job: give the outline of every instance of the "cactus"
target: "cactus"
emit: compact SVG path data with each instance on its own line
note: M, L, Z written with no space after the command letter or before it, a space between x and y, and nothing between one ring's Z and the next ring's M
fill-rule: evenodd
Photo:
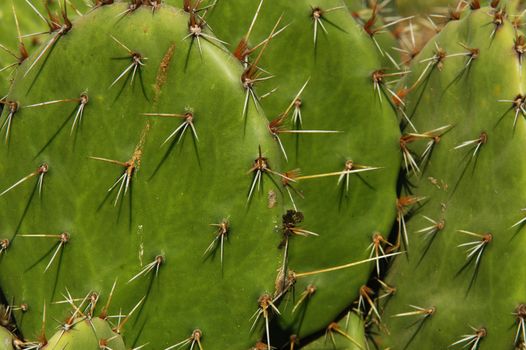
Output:
M17 32L15 18L12 11L13 6L10 1L5 1L0 3L0 30L2 41L0 48L0 94L2 97L6 95L9 88L12 68L16 67L28 56L26 46L19 46L19 42L17 39ZM36 31L37 26L33 18L29 7L25 7L23 10L19 10L20 24L25 33ZM3 108L0 105L0 110Z
M348 8L352 15L359 24L364 27L367 33L372 36L377 46L382 52L381 57L382 67L387 68L399 68L401 56L398 43L400 34L399 29L399 24L405 20L399 17L394 11L392 2L383 2L381 5L376 2L371 2L366 4L362 4L358 1L346 1Z
M140 336L154 347L167 347L189 337L199 327L209 348L247 348L258 339L263 316L259 317L255 332L250 332L250 317L258 308L258 298L272 292L281 254L276 248L280 239L273 228L281 223L282 199L273 181L279 181L280 159L277 146L267 133L264 118L252 109L242 119L243 97L237 78L241 74L240 67L210 41L187 38L189 18L182 11L167 7L154 12L146 7L131 11L126 3L101 7L68 26L68 20L19 70L3 116L3 138L8 144L2 151L2 210L8 219L2 223L2 232L11 243L2 260L2 287L8 299L27 303L30 308L19 326L28 338L34 338L40 328L43 308L47 304L47 319L64 319L68 306L52 302L82 297L94 291L101 294L101 306L118 278L109 313L117 313L120 307L129 312L140 302L126 335L130 346ZM269 203L269 191L275 191L277 204ZM23 276L27 286L13 279L14 275ZM160 118L159 113L173 114L172 118ZM224 327L240 331L224 333ZM162 338L155 334L162 328ZM48 333L53 325L47 322Z
M53 16L53 20L59 17L60 11L58 1L52 0L46 0L34 2L28 1L23 1L5 0L0 3L0 31L1 35L0 60L0 94L2 97L7 94L13 74L12 73L28 56L30 52L38 47L42 41L43 33L52 29L50 21L46 22L39 17L37 12L44 13L48 13ZM72 13L71 18L81 13L81 11L86 11L88 8L83 0L69 0L67 4ZM30 35L27 37L21 37L21 35Z
M304 347L305 350L325 350L329 349L344 350L363 350L367 349L366 341L364 331L364 323L361 317L355 313L349 312L339 323L333 322L328 326L324 336Z
M18 47L19 42L15 18L15 14L19 24L20 33L27 34L41 32L47 29L42 23L35 12L25 2L3 1L0 5L0 29L2 33L2 45L7 48L14 49ZM6 54L5 49L2 53L2 57ZM35 40L35 45L39 40ZM44 9L39 6L42 11Z
M449 22L439 35L431 41L415 60L406 86L412 91L406 102L407 110L419 132L408 132L400 139L407 160L416 160L407 170L413 174L408 180L417 188L406 194L419 204L411 211L406 231L400 233L404 238L409 256L396 259L385 281L396 288L396 294L386 303L381 336L376 339L381 348L414 349L448 348L455 349L523 349L526 344L523 271L520 264L524 239L521 189L524 183L521 165L525 132L523 98L525 85L523 65L524 37L501 6L479 8L477 0L462 12L460 20Z
M379 52L367 31L353 20L343 1L336 0L320 1L313 0L266 2L240 0L219 2L207 20L218 35L228 41L238 59L245 60L247 51L267 39L278 21L276 34L258 63L276 77L257 84L258 91L278 90L260 101L271 120L271 125L278 125L279 117L291 101L298 100L296 107L303 119L302 129L341 131L343 133L327 135L302 135L298 138L276 133L275 139L283 144L283 153L287 152L289 169L300 168L304 174L328 173L365 166L381 168L356 177L340 177L340 181L330 177L306 181L301 186L305 199L295 197L295 205L305 216L305 225L321 235L315 239L291 243L289 267L297 273L300 265L309 270L342 265L349 261L364 259L371 256L371 245L376 232L387 238L395 215L396 192L395 187L400 160L398 145L399 131L395 114L387 96L375 89L374 74L384 74ZM358 298L361 286L366 282L371 269L370 265L347 271L323 273L298 279L295 287L297 298L305 297L313 284L317 289L306 309L302 321L291 303L278 320L282 328L302 337L325 327L347 306ZM256 13L259 7L259 15L254 24L246 12ZM248 55L249 62L258 59L256 55ZM316 217L324 219L312 221Z
M0 256L0 283L8 301L29 304L27 312L14 311L14 318L25 339L37 339L38 346L75 348L93 346L111 338L117 343L103 346L122 349L121 332L128 347L147 343L154 348L201 347L215 349L281 346L291 332L302 338L326 328L342 310L351 306L374 269L378 273L383 243L378 234L387 236L396 213L395 188L400 161L398 122L383 85L390 75L382 70L377 47L338 0L324 1L325 8L314 7L315 0L264 6L252 38L265 42L241 65L223 48L221 32L233 27L245 32L251 20L242 1L236 3L243 13L223 11L233 2L220 2L207 19L220 40L204 25L207 11L196 7L200 2L183 1L185 11L147 1L102 3L73 22L64 10L60 25L18 69L9 95L3 102L2 137L6 145L0 148L0 210L3 214ZM52 328L51 319L63 321L59 334L45 340ZM285 30L275 24L283 9L289 10L282 23L291 23ZM280 91L260 100L256 97L278 85ZM275 82L265 80L262 67L276 74ZM274 319L283 329L280 335L271 324ZM93 326L98 337L87 336Z
M454 9L459 1L453 0L395 0L397 11L403 15L409 16L411 15L418 14L427 15L435 13L439 10L443 8L447 8Z
M11 333L6 329L1 326L0 327L0 350L13 350L13 337Z
M463 8L467 4L456 0L396 0L395 2L397 11L402 15L407 16L415 15L417 14L426 16L432 14L442 13L443 14L455 12ZM521 0L500 0L494 1L492 0L487 2L504 9L505 7L508 12L515 12L520 4ZM483 3L480 0L479 3Z
M99 318L87 319L75 319L72 324L72 328L59 331L53 335L44 349L98 349L96 348L106 349L125 350L126 348L121 336L113 332L110 326L105 320ZM96 337L92 336L96 333Z

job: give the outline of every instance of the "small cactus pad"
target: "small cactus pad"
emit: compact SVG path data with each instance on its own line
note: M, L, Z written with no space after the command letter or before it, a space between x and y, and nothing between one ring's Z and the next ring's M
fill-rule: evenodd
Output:
M350 312L338 323L332 323L328 326L324 335L318 339L304 347L301 349L310 350L363 350L367 349L366 341L364 331L364 322L360 316L355 313Z
M65 328L61 329L54 334L48 342L42 349L45 350L80 350L98 350L102 349L123 350L127 349L121 336L113 332L109 324L105 321L99 318L85 319L72 319L72 323Z

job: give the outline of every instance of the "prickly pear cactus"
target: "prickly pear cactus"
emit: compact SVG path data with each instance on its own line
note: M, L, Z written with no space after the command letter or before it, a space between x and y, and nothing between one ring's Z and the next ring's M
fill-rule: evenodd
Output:
M15 8L15 12L20 18L19 22L25 33L36 31L39 27L32 14L29 6L20 9L9 1L3 1L0 5L0 31L1 35L0 58L0 94L2 97L7 94L12 76L12 72L27 56L27 49L24 44L20 46L20 42L17 38L17 27L14 14L12 9ZM2 106L0 106L1 111Z
M447 11L447 7L454 8L459 1L453 0L395 0L396 6L398 12L403 15L416 15L414 14L426 15L435 13L440 12L444 7Z
M59 18L61 5L58 0L29 1L23 1L5 0L0 3L0 92L1 98L7 94L13 76L13 72L42 41L42 39L46 33L53 30L53 22ZM70 17L75 17L88 10L87 3L82 0L69 0L65 5L70 11ZM39 13L50 15L49 20L44 17L39 17Z
M383 68L389 68L394 69L399 68L401 58L398 41L400 35L397 24L400 19L396 15L393 2L382 2L382 3L366 1L352 0L346 0L347 9L358 23L374 41L381 54L381 63Z
M290 269L296 273L295 298L303 303L298 307L290 301L278 320L282 328L301 337L326 327L348 305L359 296L359 292L375 264L337 271L326 269L376 256L376 248L384 246L382 241L374 240L375 234L387 237L396 213L396 181L400 162L398 121L388 97L384 96L374 76L385 80L381 55L367 31L354 21L343 0L312 0L269 2L239 0L219 2L207 20L220 38L226 38L238 59L249 64L264 67L269 73L258 77L252 75L248 67L242 79L255 82L246 91L247 96L254 90L263 95L270 91L276 90L260 101L270 119L269 132L280 147L288 169L301 169L301 175L295 175L299 181L299 193L292 187L286 187L293 201L292 205L305 215L305 226L320 235L314 239L291 241L288 256ZM252 48L268 44L267 50L260 56L251 53ZM287 108L294 110L294 119L284 121L281 117ZM257 15L246 18L247 11ZM319 177L301 176L320 173Z
M11 49L16 49L19 42L17 30L17 20L21 33L30 34L45 31L46 27L42 25L43 23L29 5L24 1L3 1L0 5L0 28L2 35L2 45ZM2 56L6 53L3 49ZM42 11L43 8L39 6Z
M67 330L63 330L55 333L48 343L43 349L97 349L97 347L101 349L108 349L125 350L126 348L121 336L113 331L109 324L104 320L99 318L87 319L73 319L72 328Z
M111 321L116 332L124 332L128 345L148 343L155 348L165 348L181 342L195 343L194 331L200 329L200 342L209 349L248 348L261 337L261 330L270 317L274 282L281 264L280 233L283 198L280 193L281 157L263 116L251 108L243 117L244 94L239 79L241 68L220 46L215 38L196 25L197 15L166 6L154 9L146 5L136 8L122 2L99 7L72 23L65 17L59 29L20 67L2 117L1 182L2 239L9 243L2 249L0 283L8 299L29 304L29 312L14 315L25 338L38 337L45 307L47 335L55 326L51 320L64 320L69 309L84 311L94 292L97 297L95 316ZM104 306L112 295L108 311Z
M400 76L384 69L375 30L358 24L341 0L278 3L265 7L263 3L220 2L213 8L198 1L182 1L182 10L148 0L131 2L98 1L89 13L72 21L65 5L50 37L18 68L10 94L1 102L4 106L0 127L5 145L0 149L0 211L6 213L0 243L0 284L8 300L30 306L13 314L27 344L70 349L101 346L108 348L133 347L146 343L155 348L258 349L284 346L293 332L301 340L330 327L332 334L348 334L331 322L362 295L371 272L378 275L389 248L386 240L397 212L396 185L400 164L398 122L386 80ZM222 32L237 29L239 44L232 57L224 46ZM59 333L48 340L54 318L61 321ZM261 9L257 21L246 12ZM91 326L98 337L87 336ZM359 302L359 313L368 308Z
M349 312L339 323L334 322L329 325L323 337L321 337L303 348L306 350L325 350L329 349L344 350L364 350L367 348L364 330L364 323L361 317L355 313Z
M6 329L0 326L0 350L13 350L13 337L11 333Z
M395 0L396 8L399 13L406 16L417 15L425 15L441 13L446 13L449 11L455 11L469 4L469 2L461 2L459 7L459 1L455 0ZM514 11L520 3L520 0L492 0L486 1L489 5L490 1L492 5L507 9L509 11ZM483 3L483 1L479 1L479 3Z
M524 271L521 266L524 241L524 199L520 191L526 177L521 166L526 129L524 108L525 74L523 67L524 37L511 21L502 7L479 7L475 0L458 21L451 21L440 34L430 42L413 64L407 86L413 89L405 104L417 131L407 131L401 142L411 175L409 180L415 187L413 194L421 203L412 212L406 229L400 233L406 237L407 257L396 258L386 281L396 287L396 294L390 298L382 318L381 335L377 340L382 348L413 349L449 348L454 349L523 349L526 344Z

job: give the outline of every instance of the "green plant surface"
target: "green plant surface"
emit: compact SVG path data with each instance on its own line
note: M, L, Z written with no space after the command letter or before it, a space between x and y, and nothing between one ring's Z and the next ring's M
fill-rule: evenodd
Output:
M449 11L454 11L458 9L459 1L457 0L396 0L395 3L397 12L404 16L412 16L416 15L421 16L425 16L431 14L443 13ZM516 13L521 0L501 0L497 1L489 0L479 0L478 3L483 6L488 6L494 2L499 8L503 8L512 13ZM462 6L469 5L470 1L466 3L462 3Z
M302 348L308 350L363 350L367 348L364 331L364 322L360 316L351 312L338 323L332 323L327 330L325 335L317 340Z
M455 9L458 2L457 0L395 0L396 8L399 13L404 16L419 15L424 15L433 14L438 12L442 12L443 9Z
M81 319L74 320L71 329L67 330L60 330L56 332L46 345L41 349L46 350L73 350L77 349L88 350L97 350L104 349L123 350L127 349L122 339L118 334L114 333L108 323L99 318L94 318L89 320Z
M358 297L359 288L366 283L374 264L367 264L351 269L308 275L302 273L341 265L369 258L373 234L378 232L387 237L396 214L396 183L400 161L398 120L387 96L380 99L373 83L372 74L382 67L380 56L371 39L353 19L342 1L335 0L318 1L304 0L293 2L263 3L249 40L249 47L253 47L267 38L281 15L282 19L276 30L288 26L270 41L258 64L266 69L274 78L256 84L255 89L261 96L275 88L278 90L260 101L271 120L278 119L303 88L300 108L304 130L328 130L342 133L303 135L278 134L288 157L287 169L301 169L301 175L322 174L344 171L347 160L363 166L380 168L358 174L350 174L338 182L338 176L301 180L299 184L303 199L292 192L298 210L305 214L304 227L320 236L291 240L289 248L289 267L299 275L294 289L297 300L313 284L317 291L295 310L295 302L289 301L278 320L283 328L302 337L327 327L337 314ZM247 13L255 14L259 1L220 1L207 19L218 37L232 43L232 51L249 27L252 19ZM321 20L329 33L325 34L318 22L315 44L313 10L318 6L326 10ZM292 121L288 118L281 128L293 129ZM258 58L257 53L249 57L249 63Z
M524 244L523 216L524 198L520 190L525 184L525 170L522 164L526 128L523 109L524 77L521 48L523 38L507 19L501 23L502 12L488 7L464 13L460 21L452 21L426 47L413 64L407 86L412 86L415 81L422 81L407 100L407 110L421 136L415 137L407 134L408 147L416 158L427 148L432 151L420 161L421 174L410 177L415 195L423 199L420 207L412 212L407 226L408 256L397 258L386 281L398 291L388 302L382 319L385 324L379 343L380 348L413 349L449 348L492 349L521 349L525 346L524 319L525 271L521 264Z
M41 19L36 11L43 15L47 15L46 4L50 12L56 17L60 15L60 8L58 0L32 0L28 2L17 0L5 0L0 3L0 45L2 45L0 52L0 97L6 96L13 75L13 71L17 69L19 63L25 58L24 53L31 52L41 44L43 35L50 30L49 26ZM68 0L67 5L69 16L73 18L87 11L89 8L87 4L84 0ZM22 49L20 46L20 40L25 45ZM33 4L34 10L29 4ZM23 36L19 40L19 34Z
M13 343L13 337L11 333L6 329L0 326L0 350L13 350L13 346L12 341Z
M8 91L12 74L18 65L17 64L21 59L21 55L19 51L19 42L17 36L17 31L14 17L12 9L14 5L11 1L2 1L0 4L0 43L3 47L0 51L0 81L0 94L2 97L6 95ZM38 17L33 13L29 6L22 3L18 3L15 7L19 19L20 27L27 31L26 34L35 31L40 31L42 28L37 21Z
M384 2L375 7L376 2L372 1L348 0L344 0L348 10L356 21L360 25L366 30L370 23L369 35L381 51L381 63L383 68L397 69L401 59L400 52L396 49L400 47L398 33L400 25L393 24L389 21L395 22L399 19L395 10L395 6L394 2ZM405 24L402 20L401 24Z
M76 301L95 291L100 295L97 310L102 310L117 280L107 317L123 313L129 317L125 327L123 319L109 318L117 329L122 329L128 347L148 343L151 348L166 348L189 338L198 327L202 332L202 342L206 349L248 348L261 338L265 320L261 313L253 330L251 316L258 311L260 296L274 294L274 282L282 262L282 253L277 247L282 238L280 233L283 198L273 181L279 181L279 176L267 170L282 171L277 145L268 133L265 117L251 108L243 119L244 94L239 79L242 68L211 40L187 38L189 18L183 11L166 6L152 14L151 8L143 7L128 13L126 2L103 6L74 21L71 30L64 34L54 33L19 69L8 101L17 101L19 108L11 117L9 136L0 151L2 235L12 243L0 262L0 283L7 299L27 303L30 309L17 325L27 339L36 339L41 325L43 309L47 305L47 334L56 328L53 319L64 320L70 306L63 302L70 294ZM191 113L195 119L147 116L143 113ZM195 128L195 136L190 126L163 145L164 140L183 123L190 121ZM220 222L228 222L228 236L219 236ZM224 237L224 260L220 259L220 237ZM11 109L5 108L1 122L10 118ZM267 168L253 168L258 158ZM262 178L261 189L253 180L259 174ZM248 194L253 183L255 187L249 201ZM23 177L27 179L6 192ZM134 67L134 58L144 65ZM212 251L204 253L215 239ZM46 104L64 98L66 102Z

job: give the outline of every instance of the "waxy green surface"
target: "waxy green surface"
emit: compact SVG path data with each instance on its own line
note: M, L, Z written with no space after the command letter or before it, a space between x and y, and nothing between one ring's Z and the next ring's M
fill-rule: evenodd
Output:
M289 26L271 41L259 64L275 77L255 87L260 96L277 87L277 90L261 102L270 119L274 119L284 111L304 84L309 81L301 97L302 105L303 129L342 131L337 134L280 135L289 158L286 164L288 169L300 168L303 176L342 171L346 161L351 160L358 164L382 168L373 171L350 175L349 193L339 184L337 176L299 181L299 187L305 199L295 198L297 208L305 214L304 228L317 233L319 237L294 237L290 243L290 268L298 273L336 266L367 258L373 233L379 232L386 237L395 218L396 182L400 162L399 133L396 116L385 95L381 102L373 88L372 73L382 67L380 56L371 39L354 20L341 0L304 0L289 2L264 2L250 38L249 45L256 45L268 36L279 17L283 15L281 26ZM318 289L302 308L292 312L294 303L290 301L284 306L279 322L290 332L302 336L325 328L336 316L357 297L360 286L366 283L373 265L366 264L351 269L298 278L295 288L296 301L309 283L315 285ZM220 1L208 19L218 37L230 42L232 51L251 24L251 20L260 1ZM323 24L329 33L325 34L319 24L315 45L312 10L317 6L330 11L324 15ZM290 129L292 124L289 118L284 126Z
M10 332L6 329L2 327L0 327L0 350L13 350L13 346L12 342L13 338Z
M17 62L20 56L18 32L14 12L18 21L20 32L25 47L28 52L33 52L39 45L45 37L45 32L49 31L49 27L30 6L26 1L16 0L5 0L0 3L0 44L5 48L0 50L0 92L1 97L6 95L15 70L18 65L15 65L11 68L5 68ZM60 13L60 8L58 4L58 0L30 0L31 3L40 14L48 16L44 4L48 2L48 7L52 14L56 15ZM89 8L84 0L69 0L67 8L70 17L76 17L80 14L86 12Z
M395 2L397 11L402 15L406 16L421 15L426 15L439 13L443 13L443 10L451 9L455 9L458 2L457 0L396 0Z
M339 322L333 326L338 328L341 333L335 330L331 332L328 331L323 337L307 345L302 349L309 350L363 350L367 348L364 330L364 322L358 314L350 313Z
M16 25L13 13L11 1L2 1L0 4L0 44L6 49L0 49L0 79L0 93L1 97L5 96L8 91L13 73L17 66L16 64L11 68L7 67L17 63L20 56ZM24 3L16 4L15 9L18 16L21 29L27 30L26 34L42 30L42 22L40 22L36 14L34 14L30 7ZM29 41L26 45L30 46Z
M62 321L69 316L67 304L54 304L65 299L66 288L74 298L83 298L90 292L100 292L99 311L104 304L115 281L116 287L109 311L109 315L127 314L143 299L122 331L128 347L149 342L151 348L165 348L189 338L195 328L201 329L203 346L207 349L243 349L251 346L262 336L262 316L252 332L250 318L258 309L258 298L265 293L273 294L277 270L281 265L280 232L283 199L267 173L263 174L264 187L247 200L254 173L249 172L258 156L258 147L272 169L281 171L281 161L277 146L267 132L265 117L251 108L245 120L242 115L244 95L239 79L241 68L223 49L201 38L202 56L196 42L188 38L188 15L174 8L164 7L154 13L145 7L123 16L128 6L120 3L102 7L75 21L72 30L62 36L53 35L55 46L26 74L45 44L22 66L8 100L17 100L21 107L13 117L8 142L0 147L0 187L3 191L45 163L49 165L40 194L35 175L0 197L1 236L13 240L0 262L0 283L8 300L27 303L30 308L18 325L26 338L35 339L39 333L44 302L47 306L47 334L51 334L56 325L51 319ZM140 164L133 176L127 193L116 199L120 183L111 191L107 190L124 174L123 166L89 158L100 157L125 162L131 159L136 149L140 149ZM193 109L197 141L188 128L179 143L161 144L184 121L180 118L145 117L143 113L183 113ZM203 253L218 234L215 225L228 218L230 227L224 249L224 262L221 266L219 249L210 257ZM84 91L89 97L82 121L72 128L79 101L53 104L31 108L26 106L54 100L78 98ZM132 63L130 53L115 40L140 55L143 64L131 82L131 71L112 86L115 81ZM159 271L137 276L158 254L166 258ZM58 238L23 237L36 234L55 235L68 231L71 240L60 249ZM269 208L269 195L278 201ZM55 260L44 271L56 251ZM2 123L9 116L4 109Z
M459 1L455 0L396 0L395 2L397 11L403 16L424 15L434 14L447 12L447 10L456 10ZM499 7L505 7L508 11L513 12L517 11L517 7L521 0L499 0ZM489 6L492 0L481 0L480 3L483 6Z
M99 318L94 318L90 320L74 320L73 326L71 330L67 331L60 330L54 334L43 349L48 350L97 350L104 349L123 350L127 349L121 336L113 332L108 323Z
M513 226L523 218L524 197L522 191L526 181L526 170L523 165L524 144L526 128L523 112L519 110L514 127L515 109L511 102L498 102L504 100L513 100L525 92L524 75L519 55L515 50L515 30L508 21L497 28L492 22L492 9L484 8L464 15L462 20L450 22L440 34L430 42L412 66L408 87L420 77L428 64L429 68L420 87L411 94L407 101L407 108L419 133L450 125L450 130L441 137L421 175L409 177L416 187L414 194L426 198L422 207L414 213L408 224L409 245L407 257L397 257L386 281L397 288L397 292L390 300L382 318L390 334L380 337L380 347L396 349L420 349L445 348L461 340L464 335L474 335L474 329L486 328L487 336L479 340L479 347L473 347L476 340L468 347L475 349L511 349L518 345L515 341L519 322L514 314L518 305L526 301L525 272L522 266L525 240L523 225ZM481 237L462 233L460 229L481 235L491 233L493 240L486 245L477 265L479 250L473 251L473 259L467 258L470 249L481 243ZM451 57L444 58L442 70L432 61L417 63L436 55L436 45ZM426 228L434 226L424 216L436 221L444 220L444 229L425 239ZM411 305L423 308L435 308L434 314L426 318L422 315L403 316L399 314L416 311ZM469 52L458 43L480 50L478 57L469 63L469 55L454 55ZM426 140L409 146L419 155L425 147ZM481 132L487 133L487 141L475 152ZM450 347L461 349L466 342ZM526 336L519 331L518 340ZM471 140L475 140L463 147L458 147Z

